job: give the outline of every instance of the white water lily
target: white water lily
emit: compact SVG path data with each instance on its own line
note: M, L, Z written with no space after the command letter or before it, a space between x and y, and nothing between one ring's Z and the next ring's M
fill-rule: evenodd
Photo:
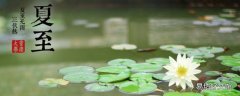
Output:
M190 86L188 87L193 88L192 80L197 80L199 79L195 76L194 75L199 73L202 71L200 70L195 69L201 65L194 62L193 61L193 57L188 58L184 53L183 57L181 54L178 54L176 62L172 57L169 57L170 61L170 64L169 64L163 67L169 71L167 73L166 71L166 76L164 76L163 80L169 80L169 86L171 86L175 84L177 85L175 86L179 86L179 85L183 88L181 89L186 89L186 86Z

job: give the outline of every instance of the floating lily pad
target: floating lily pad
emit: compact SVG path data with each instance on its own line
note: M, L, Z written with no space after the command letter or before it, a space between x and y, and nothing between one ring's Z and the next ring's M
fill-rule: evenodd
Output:
M228 89L228 86L231 88L235 88L237 85L237 83L233 81L228 80L224 80L224 79L220 81L221 80L216 79L218 80L209 80L204 83L212 85L218 85L213 88L220 90L218 89ZM224 86L219 86L222 85ZM229 85L230 85L231 86L229 86Z
M220 84L220 80L209 80L204 83L208 84Z
M39 86L44 87L49 87L47 88L56 87L59 85L66 85L70 82L62 79L48 78L40 81L39 81L38 85L39 83Z
M159 49L171 51L174 49L180 49L187 48L183 45L163 45L159 47L161 48Z
M108 65L112 65L123 66L128 66L134 64L136 64L136 61L129 59L115 59L110 61L109 60Z
M118 74L104 74L99 76L99 80L97 81L102 82L103 82L107 83L119 81L126 79L129 77L130 77L130 72L122 72Z
M160 80L163 80L163 77L166 75L163 73L156 73L158 74L153 74L153 78Z
M205 96L199 93L189 92L180 92L182 93L178 92L166 92L166 94L165 92L163 96Z
M165 65L170 63L169 59L165 58L153 58L145 60L145 62L153 64Z
M56 79L56 82L60 85L65 85L69 84L69 81L67 81L63 79Z
M222 75L225 77L232 78L236 77L240 77L238 74L230 73L226 73Z
M240 53L235 53L233 56L233 57L238 58L240 58Z
M205 75L210 76L218 76L222 74L221 72L217 71L209 71L205 72Z
M229 89L227 90L203 90L201 93L205 96L240 96L240 91L233 89Z
M105 67L97 68L96 70L97 72L108 73L116 73L127 72L131 71L125 66L107 66Z
M67 80L71 83L80 83L84 82L89 83L97 81L98 77L98 74L94 73L85 73L79 72L81 73L75 73L69 74L64 76L63 79Z
M153 82L154 81L152 77L153 77L153 74L151 73L136 73L132 75L131 74L130 80L134 81L143 80L147 82Z
M231 88L235 88L237 85L237 83L233 81L223 80L222 79L221 84L225 84L228 85L226 84L230 85Z
M153 83L138 84L138 83L131 81L123 83L119 86L120 93L121 92L129 94L148 94L153 92L157 89L157 85Z
M220 60L229 60L236 59L231 56L219 56L215 59Z
M224 48L218 47L202 47L198 48L200 51L210 53L219 53L224 52Z
M230 68L234 71L240 71L240 66L236 66L234 67Z
M89 84L85 86L85 89L89 91L100 92L104 92L111 91L116 87L112 85L101 85L97 83L91 83L93 84Z
M197 58L193 59L193 62L196 62L198 64L203 63L207 62L206 61L202 59L198 59Z
M161 70L162 68L162 66L160 65L155 65L147 63L140 63L130 66L131 67L131 71L136 72L156 72Z
M235 77L231 78L231 80L237 83L240 83L240 77Z
M218 77L217 80L221 81L226 80L230 80L230 78L224 77Z
M186 54L190 57L193 56L195 58L212 58L215 56L213 55L215 54L202 52L198 50L194 50L196 51L191 51Z
M123 72L119 74L106 74L100 75L99 80L97 81L101 82L105 82L106 83L120 81L126 79L129 77L130 77L130 73L128 72Z
M54 79L48 78L50 79L47 79L39 81L38 85L42 87L52 88L53 87L57 87L58 86L58 82L57 84L56 81Z
M178 53L182 54L186 54L191 52L195 50L196 49L190 48L185 48L181 49L173 49L172 52L176 54L180 54Z
M231 67L240 66L240 60L225 60L221 62L221 64L227 66Z
M60 69L59 72L61 74L65 75L78 72L90 73L94 72L94 68L87 66L71 66L73 67L68 67Z

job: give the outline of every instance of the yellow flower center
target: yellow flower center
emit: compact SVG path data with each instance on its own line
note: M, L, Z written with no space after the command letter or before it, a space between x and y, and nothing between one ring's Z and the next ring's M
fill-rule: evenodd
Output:
M187 68L183 66L179 66L177 69L177 74L179 78L186 76L187 72Z

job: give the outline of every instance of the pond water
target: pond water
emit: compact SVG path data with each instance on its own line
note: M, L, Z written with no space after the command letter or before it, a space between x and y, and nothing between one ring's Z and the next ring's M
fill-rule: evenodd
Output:
M213 70L225 72L232 72L229 67L224 66L220 64L220 61L216 60L215 57L222 55L231 55L240 51L240 33L239 31L231 33L218 33L218 27L212 27L198 26L191 24L197 17L189 14L186 9L164 9L148 8L140 9L130 8L126 9L122 8L117 8L115 9L98 9L66 10L56 10L54 14L56 25L55 32L52 34L53 38L53 45L56 51L55 52L37 53L32 53L28 51L33 48L33 38L28 38L27 45L27 52L23 54L13 54L8 50L2 50L0 56L0 73L1 77L0 84L0 93L4 96L82 96L128 96L120 92L116 89L113 91L101 93L89 92L84 89L85 84L69 84L71 85L55 88L42 88L37 85L39 80L49 77L59 78L62 76L58 74L58 70L63 67L78 65L83 65L90 66L97 68L108 65L106 63L110 60L118 58L127 58L135 60L138 62L145 62L143 61L150 58L161 57L168 58L169 56L176 57L176 54L159 49L159 46L165 44L181 44L193 48L207 46L215 46L229 48L229 50L223 53L216 54L214 58L206 59L206 63L201 64L200 68L203 72L197 76L202 76L205 71L211 71ZM129 43L137 45L140 48L155 48L158 50L151 52L137 52L136 50L128 51L117 51L111 49L111 45L118 43ZM110 19L122 22L121 32L106 32L107 24L103 23ZM201 9L196 11L198 15L211 14L218 14L220 9L208 10ZM1 48L10 48L9 42L1 43ZM161 89L168 90L167 82L158 86ZM152 94L158 95L163 94L160 92L156 92ZM89 25L83 24L87 22ZM110 28L114 28L114 26L110 26Z

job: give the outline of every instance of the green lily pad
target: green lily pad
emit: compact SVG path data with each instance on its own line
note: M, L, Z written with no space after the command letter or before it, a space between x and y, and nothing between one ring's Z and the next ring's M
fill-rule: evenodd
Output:
M131 67L131 71L136 72L156 72L161 70L162 68L162 66L161 65L157 65L146 63L140 63L130 66Z
M136 61L129 59L115 59L110 61L109 60L108 65L113 65L116 66L114 65L119 66L128 66L134 64L136 64Z
M220 60L229 60L236 59L234 57L230 56L219 56L215 59Z
M163 73L156 73L158 74L153 74L153 78L160 80L163 80L163 77L166 75Z
M217 71L209 71L205 72L205 75L210 76L218 76L222 74L221 72Z
M91 83L93 84L89 84L85 86L85 89L88 91L101 92L106 92L111 91L116 87L112 85L101 85L97 83Z
M152 73L136 73L132 75L131 74L130 80L135 81L143 80L147 82L154 82L153 77L152 79L153 75Z
M38 84L39 86L48 88L57 87L58 85L58 83L56 83L55 79L49 78L48 79L42 80L38 82Z
M166 94L165 92L163 96L205 96L201 94L200 93L188 92L166 92Z
M223 75L223 76L229 78L240 77L238 74L230 73L226 73L224 74Z
M90 73L94 72L94 68L87 66L71 66L73 67L68 67L60 69L59 72L61 74L65 75L78 72Z
M75 73L69 74L64 76L63 79L69 81L71 83L80 83L84 82L89 83L97 81L98 77L98 74L94 73L85 73L79 72L81 73Z
M224 48L218 47L201 47L197 49L201 50L199 51L210 53L215 53L213 54L218 53L224 52Z
M98 80L99 82L103 82L107 83L119 81L126 79L130 77L130 72L122 72L118 74L106 74L100 75Z
M186 54L190 57L193 56L195 58L213 58L214 56L214 54L210 53L203 52L198 50L194 50L196 51L191 51Z
M186 54L191 52L195 50L196 49L190 48L185 48L181 49L174 49L171 51L175 54L180 54L178 53L182 54Z
M96 70L97 72L108 73L116 73L127 72L131 71L125 66L107 66L105 67L97 68Z
M230 68L234 71L240 71L240 66L236 66L234 67Z
M201 93L205 96L240 96L240 91L233 89L228 89L226 90L203 90Z
M153 64L165 65L170 63L169 59L165 58L153 58L145 60L145 62Z
M219 89L223 89L224 88L224 89L228 89L228 86L232 88L235 88L237 86L237 83L233 81L230 81L230 80L222 80L221 81L217 79L217 80L209 80L205 82L206 84L210 84L210 85L218 85L216 87L213 87L219 90ZM220 85L224 85L224 86L220 86ZM228 85L228 86L225 85ZM230 85L230 86L229 86Z
M230 78L224 77L219 77L216 79L222 81L225 80L230 80Z
M38 85L39 83L39 86L44 87L49 87L47 88L56 87L59 85L66 85L70 82L62 79L48 78L40 81L39 81Z
M197 58L193 59L193 62L196 62L198 64L203 63L207 62L206 61L202 59L198 59Z
M221 84L226 84L230 85L231 88L235 88L237 85L237 83L233 81L223 80L222 80Z
M160 46L160 49L170 51L174 49L180 49L187 48L183 45L164 45Z
M231 78L231 80L237 83L240 83L240 77L235 77Z
M221 83L220 80L208 80L204 83L209 84L220 84Z
M153 83L149 83L139 84L136 82L131 81L123 83L119 86L119 91L124 93L131 94L148 94L154 92L155 92L156 88L157 90L157 85Z
M227 66L231 67L240 66L240 60L225 60L221 62L221 64Z
M240 53L235 53L233 56L233 57L238 58L240 58Z

